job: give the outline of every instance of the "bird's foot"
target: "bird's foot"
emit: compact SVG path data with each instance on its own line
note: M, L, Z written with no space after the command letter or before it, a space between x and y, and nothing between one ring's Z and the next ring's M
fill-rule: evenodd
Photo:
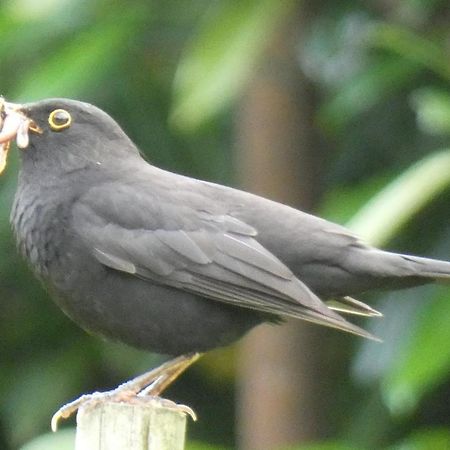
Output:
M95 392L91 394L86 394L73 401L62 406L53 416L51 420L51 427L52 431L56 431L60 420L69 418L73 414L82 406L87 404L94 405L98 403L109 401L117 402L138 403L149 401L158 402L164 407L188 414L196 421L196 414L190 407L183 405L179 405L171 401L159 397L160 394L183 372L201 356L198 352L193 354L183 355L167 362L156 368L131 380L120 385L114 390L103 392Z

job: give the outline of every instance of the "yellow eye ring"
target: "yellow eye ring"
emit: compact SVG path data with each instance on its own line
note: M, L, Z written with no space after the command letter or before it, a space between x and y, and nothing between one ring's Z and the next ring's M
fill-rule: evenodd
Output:
M48 121L50 126L52 130L56 131L60 131L71 126L72 120L70 113L65 110L61 109L55 109L49 116Z

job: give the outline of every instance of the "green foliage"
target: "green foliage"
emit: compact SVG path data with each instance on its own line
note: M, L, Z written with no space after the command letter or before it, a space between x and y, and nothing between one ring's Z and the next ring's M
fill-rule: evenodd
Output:
M188 442L186 445L186 450L232 450L221 446L211 445L199 442Z
M450 81L450 62L445 56L445 49L443 43L439 42L435 42L419 35L410 29L396 25L388 24L384 23L374 29L372 37L373 45L386 49L399 55L402 59L410 61L426 69L433 71L447 81Z
M389 450L447 450L450 445L450 431L444 427L431 430L419 430L401 442L389 448Z
M450 341L450 310L448 290L441 288L431 300L422 304L416 322L412 324L413 328L409 341L384 378L382 384L382 391L386 404L393 414L398 415L410 414L417 409L422 399L434 388L445 381L450 371L450 347L442 344Z
M286 449L287 450L357 450L356 448L346 443L340 442L326 441L328 442L323 442L298 446Z
M267 44L274 29L295 4L292 0L277 2L270 0L246 0L241 2L222 2L219 9L206 16L203 25L192 42L184 51L184 56L179 62L174 81L174 100L171 116L171 122L177 128L184 131L194 131L200 125L208 121L236 98L244 86Z
M139 27L140 16L132 9L133 15L128 12L122 15L122 20L118 23L115 16L103 21L94 29L84 31L77 35L60 48L55 50L51 55L43 61L30 73L26 74L18 84L16 88L12 93L19 101L27 101L50 97L77 97L83 92L89 92L92 86L96 86L122 57L121 52L126 52L126 47L121 44L128 39L130 28Z
M42 435L26 444L27 445L22 446L20 450L75 450L75 429L65 429L60 431L57 433L49 433Z
M404 86L417 76L419 72L419 66L408 61L400 61L396 58L389 56L384 56L372 63L370 67L356 74L337 91L334 98L323 105L318 114L318 119L323 127L333 132L340 131L359 115L363 114L394 93L401 90Z
M383 245L395 236L404 224L410 220L417 212L450 186L450 149L434 153L407 170L389 184L368 202L347 224L352 231L375 246Z
M450 134L450 96L449 92L439 88L429 87L423 87L412 93L412 105L417 115L418 126L426 133L433 134Z

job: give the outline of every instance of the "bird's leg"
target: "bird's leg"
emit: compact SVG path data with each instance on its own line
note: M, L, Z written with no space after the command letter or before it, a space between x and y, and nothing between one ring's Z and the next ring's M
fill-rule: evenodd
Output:
M202 355L198 354L199 353L193 355L189 358L176 364L171 365L162 375L155 379L153 378L154 381L143 389L140 390L138 396L150 396L157 397L169 386L192 364Z
M151 395L156 396L160 394L180 375L202 355L198 353L183 355L168 361L160 366L118 386L113 392L126 392L137 395L146 391L144 395ZM158 386L164 382L162 389L157 389ZM156 389L151 389L154 384Z
M53 416L51 420L51 430L56 431L60 420L68 418L74 413L83 405L89 402L103 402L107 401L126 402L132 403L136 401L144 399L149 396L154 400L182 373L202 355L198 353L183 355L168 361L160 366L118 386L117 388L110 391L102 392L95 392L91 394L86 394L73 401L62 406ZM177 405L165 399L159 399L165 407L172 407L190 415L195 420L196 416L192 409L183 405Z

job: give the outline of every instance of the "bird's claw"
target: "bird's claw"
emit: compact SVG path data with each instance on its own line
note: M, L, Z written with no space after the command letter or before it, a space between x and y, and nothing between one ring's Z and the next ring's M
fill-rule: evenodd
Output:
M197 421L197 416L194 410L190 407L186 405L176 403L170 400L161 397L149 396L143 396L142 397L140 393L139 396L135 397L138 401L143 400L147 402L157 402L161 407L175 411L179 413L186 414L190 416L193 421Z
M100 401L101 397L104 400L111 398L110 392L106 392L102 393L98 392L95 392L91 394L87 394L83 395L75 400L64 405L60 408L56 412L52 417L51 422L51 429L53 432L57 432L59 421L67 419L71 416L83 405L89 402L94 401Z
M71 402L64 405L52 416L51 423L51 430L56 433L60 421L67 419L82 407L93 407L100 403L107 401L128 403L132 404L147 403L151 402L160 404L159 406L181 413L189 415L193 421L197 421L197 416L193 409L186 405L178 404L170 400L159 397L137 394L131 391L109 391L104 393L96 392L90 394L86 394Z
M189 407L185 405L179 405L169 400L164 399L159 396L182 372L200 357L200 354L196 353L195 354L183 355L167 362L153 370L137 377L121 385L114 390L103 392L95 392L91 394L86 394L71 402L64 405L52 416L51 423L51 428L53 432L57 431L59 420L68 418L82 406L94 406L99 403L103 403L107 401L131 403L136 403L152 401L158 401L161 406L187 414L195 421L197 417L194 411Z

